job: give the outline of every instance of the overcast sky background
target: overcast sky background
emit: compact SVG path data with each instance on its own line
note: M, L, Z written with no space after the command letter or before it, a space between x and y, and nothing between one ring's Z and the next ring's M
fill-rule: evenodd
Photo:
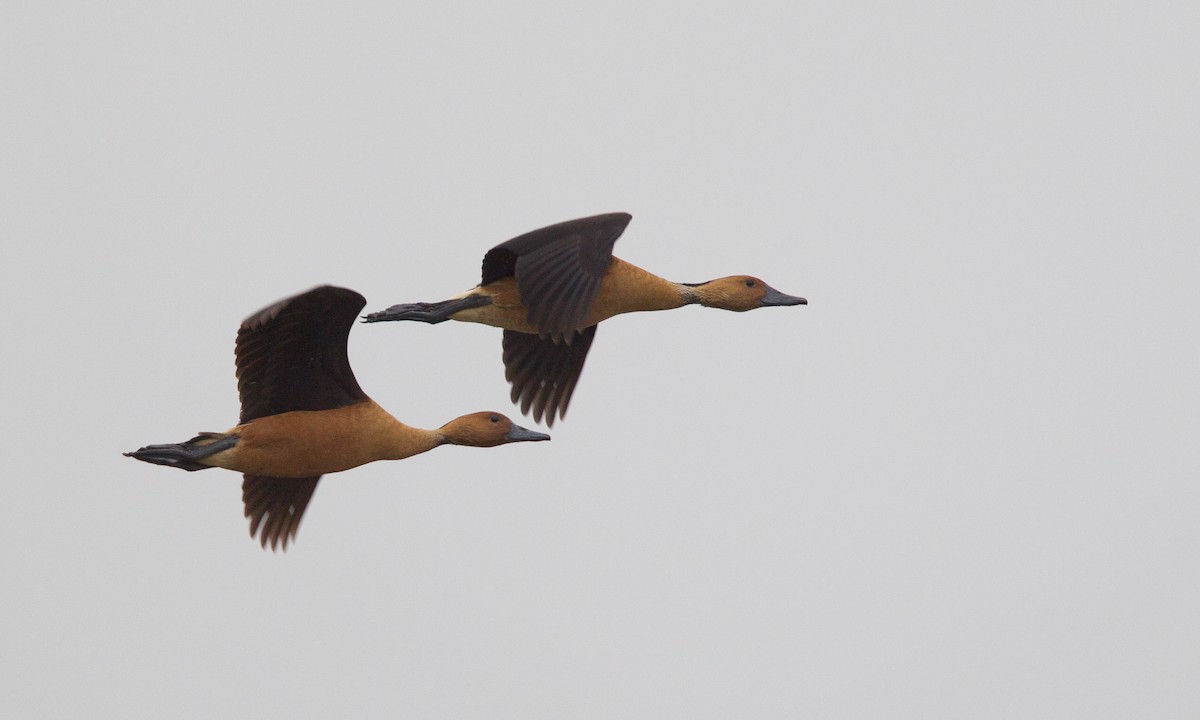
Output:
M242 2L181 3L6 3L0 10L0 177L5 319L3 395L7 479L0 509L0 713L8 717L829 718L1195 718L1200 712L1200 450L1200 289L1200 7L1194 3L742 3L462 4ZM259 307L322 282L358 289L373 308L446 298L476 284L483 252L506 238L554 222L617 209L635 216L615 254L677 282L750 272L811 305L738 314L700 308L616 318L601 328L568 416L549 442L488 449L451 448L325 477L287 554L264 552L248 538L236 473L185 473L124 459L120 452L234 425L238 411L232 352L237 323ZM355 327L350 356L363 389L407 424L433 428L466 411L512 409L500 359L500 331L482 326L394 324Z

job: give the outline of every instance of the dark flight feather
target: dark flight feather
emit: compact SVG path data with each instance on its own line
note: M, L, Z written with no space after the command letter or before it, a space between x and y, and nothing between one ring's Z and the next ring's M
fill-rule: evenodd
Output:
M313 495L320 476L304 478L279 478L244 474L243 489L244 515L250 519L250 534L253 539L259 533L264 548L269 544L273 550L282 542L282 549L286 551L289 540L294 540L303 514Z
M362 295L351 290L330 286L321 286L271 305L245 319L238 332L235 351L242 423L266 416L301 410L327 410L346 406L368 399L353 374L347 355L348 332L366 303Z
M610 213L560 223L529 232L494 247L484 256L481 285L486 285L504 277L515 277L522 301L528 312L528 321L543 333L560 342L575 343L574 332L586 319L612 258L612 248L631 220L628 213Z
M552 426L556 415L561 418L565 416L573 391L582 371L586 357L594 338L597 326L593 325L575 334L570 343L557 342L549 337L507 330L503 334L503 358L506 380L512 383L511 402L519 403L522 413L528 414L532 407L534 421L541 422L544 415L547 426Z

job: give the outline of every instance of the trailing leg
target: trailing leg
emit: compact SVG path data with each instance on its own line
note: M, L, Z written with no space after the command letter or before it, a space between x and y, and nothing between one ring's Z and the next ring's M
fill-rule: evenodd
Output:
M203 470L213 466L198 461L235 446L240 439L239 435L225 435L218 433L201 433L195 437L183 443L149 445L123 455L146 462L180 468L189 471Z
M386 321L397 321L410 320L436 324L451 319L454 314L463 310L480 307L491 304L491 298L481 294L472 294L464 297L433 303L424 303L398 304L381 311L371 313L363 316L363 321L368 323Z

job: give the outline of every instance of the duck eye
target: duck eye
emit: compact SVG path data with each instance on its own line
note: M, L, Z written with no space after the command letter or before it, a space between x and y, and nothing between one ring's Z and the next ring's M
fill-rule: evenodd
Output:
M751 287L749 288L755 287L756 283L754 279L746 279L745 282L746 287Z
M499 421L499 416L495 414L494 414L490 416L490 422L494 423L498 423Z

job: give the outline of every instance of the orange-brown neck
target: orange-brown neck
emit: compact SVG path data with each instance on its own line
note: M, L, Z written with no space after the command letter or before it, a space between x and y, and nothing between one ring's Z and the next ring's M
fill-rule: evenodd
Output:
M741 301L738 297L727 285L717 281L708 282L685 286L693 298L691 302L707 307L727 309Z
M445 438L436 431L408 426L389 415L391 422L385 427L381 426L378 436L380 452L378 460L399 460L429 451L445 443Z
M693 302L691 288L671 282L629 263L614 257L600 288L588 319L590 325L619 314L674 309Z

